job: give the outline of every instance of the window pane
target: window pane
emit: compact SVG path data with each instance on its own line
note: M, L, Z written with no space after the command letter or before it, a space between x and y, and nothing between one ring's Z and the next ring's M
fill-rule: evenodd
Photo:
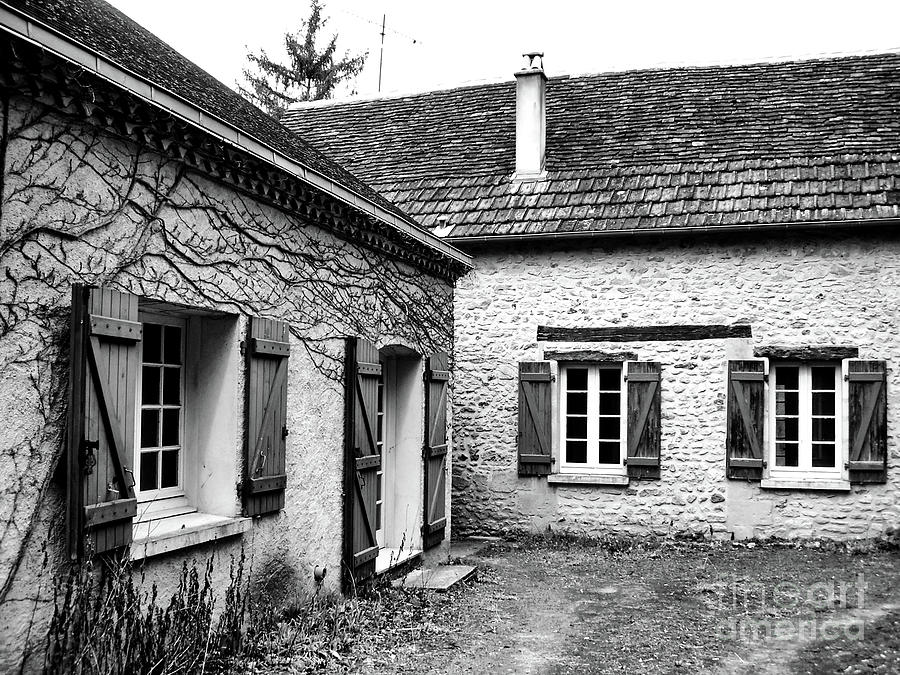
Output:
M833 392L823 392L821 393L812 393L812 415L835 415L835 397Z
M820 444L814 443L812 446L812 467L824 467L833 468L835 465L835 446L832 444Z
M605 415L616 415L620 414L620 393L605 393L599 395L599 413Z
M825 367L811 367L812 390L818 390L834 391L835 386L835 369L830 366Z
M181 403L180 397L181 393L181 368L163 368L163 403L169 405L177 405Z
M176 326L166 326L164 332L164 341L165 363L170 364L181 364L181 328Z
M567 413L572 414L587 414L587 392L582 393L568 393L566 401L567 409Z
M160 368L153 366L144 366L142 370L142 386L141 403L144 405L157 405L160 401Z
M599 438L608 440L619 439L620 433L620 417L601 417L599 420Z
M620 387L621 377L620 370L616 369L600 369L599 374L599 384L600 390L613 391L619 391Z
M798 430L798 419L785 418L787 419L776 419L776 441L796 441L799 439Z
M157 363L161 362L161 326L157 324L145 323L143 327L142 346L143 344L143 361L147 363Z
M587 455L587 441L570 441L566 441L566 462L571 463L586 463Z
M587 439L587 417L567 417L566 437L574 439Z
M571 391L574 390L587 390L588 369L582 368L569 368L567 371L567 389Z
M793 366L780 366L775 368L776 374L776 388L794 390L798 389L799 377L799 367Z
M602 464L621 464L621 447L619 442L601 442L599 445L599 462Z
M161 454L160 488L174 487L178 485L178 462L179 450L173 450L171 451L163 451Z
M798 444L782 443L776 443L776 466L796 467L798 464Z
M180 445L180 431L179 426L180 410L176 409L164 409L162 423L162 445L167 446Z
M835 441L835 422L834 418L814 418L812 421L812 441Z
M776 391L776 415L798 415L799 411L799 393L794 392Z
M140 435L142 448L151 448L159 446L159 410L143 410L141 413L141 428Z
M139 488L141 491L157 489L157 457L158 453L154 452L140 453L140 484Z

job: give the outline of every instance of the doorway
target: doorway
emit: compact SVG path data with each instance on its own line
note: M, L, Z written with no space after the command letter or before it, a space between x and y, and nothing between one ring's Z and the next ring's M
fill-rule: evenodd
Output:
M376 497L376 538L380 549L375 572L381 572L420 553L422 549L421 533L423 493L422 449L424 421L423 374L421 357L410 349L400 346L389 346L380 350L382 373L378 386L377 441L381 460Z

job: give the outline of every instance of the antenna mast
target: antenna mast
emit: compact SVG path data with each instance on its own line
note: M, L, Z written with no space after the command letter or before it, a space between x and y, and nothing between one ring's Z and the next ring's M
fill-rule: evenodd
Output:
M379 62L378 89L379 94L381 90L382 72L383 58L384 42L385 32L386 18L386 14L383 14L382 30L380 34L381 36L381 42Z

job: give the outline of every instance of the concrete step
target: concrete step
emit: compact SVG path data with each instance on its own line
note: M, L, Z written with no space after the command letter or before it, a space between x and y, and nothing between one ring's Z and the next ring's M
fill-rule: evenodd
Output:
M441 592L446 592L455 585L461 582L474 577L477 573L476 567L469 565L445 565L432 568L422 568L414 570L402 578L392 582L395 587L412 588L424 588Z

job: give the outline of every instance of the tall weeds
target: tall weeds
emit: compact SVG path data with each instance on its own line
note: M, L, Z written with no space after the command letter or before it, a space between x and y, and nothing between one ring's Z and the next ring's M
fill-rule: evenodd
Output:
M154 583L149 591L142 591L144 578L128 561L112 562L87 561L73 566L55 589L54 612L49 629L45 666L47 673L115 675L149 673L154 675L222 671L248 648L247 637L264 633L269 628L259 622L271 621L271 612L257 612L248 603L248 579L244 569L245 558L242 550L239 560L231 562L228 585L223 595L223 605L217 615L212 579L213 566L210 560L198 569L197 563L183 564L178 586L168 603L163 604Z

